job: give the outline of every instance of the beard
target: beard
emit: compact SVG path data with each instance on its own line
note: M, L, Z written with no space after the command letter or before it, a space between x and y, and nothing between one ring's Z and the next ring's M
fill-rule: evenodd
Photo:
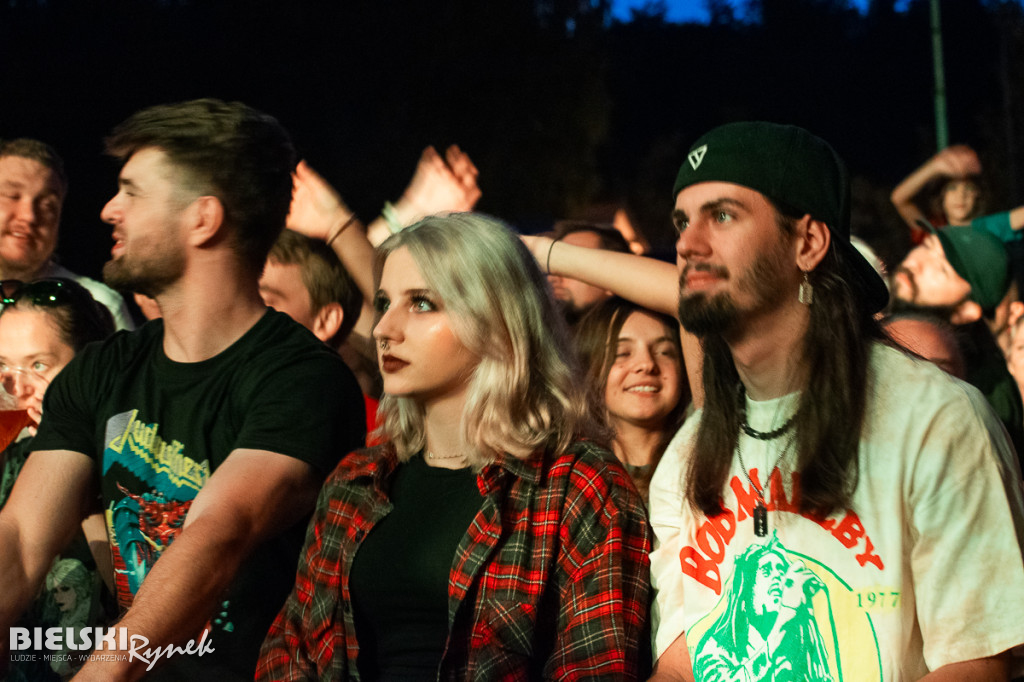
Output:
M107 262L103 268L103 281L113 289L135 292L153 298L161 294L172 284L180 278L184 269L184 257L182 252L168 249L160 252L156 257L144 262L132 261L126 253Z
M754 301L745 309L741 309L729 292L720 292L710 296L704 292L686 293L685 288L686 275L692 270L712 272L725 279L731 278L727 268L700 263L686 265L680 277L680 291L678 317L685 330L698 336L706 336L711 334L726 335L749 313L776 305L788 295L783 272L785 251L781 247L775 251L759 255L745 272L740 275L736 289L751 295Z

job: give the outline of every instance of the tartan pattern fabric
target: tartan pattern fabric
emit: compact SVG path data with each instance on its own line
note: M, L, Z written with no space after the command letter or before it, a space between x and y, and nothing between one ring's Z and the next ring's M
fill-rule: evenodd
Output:
M561 455L536 453L523 461L508 455L485 467L476 478L484 503L459 544L449 578L449 637L438 671L438 680L630 680L639 677L639 662L649 644L643 636L648 614L650 536L645 510L626 473L610 453L588 443L576 443ZM325 483L308 531L294 589L263 643L256 679L261 680L360 680L356 664L358 649L348 582L353 557L364 537L391 509L385 490L398 463L392 448L386 444L346 456Z

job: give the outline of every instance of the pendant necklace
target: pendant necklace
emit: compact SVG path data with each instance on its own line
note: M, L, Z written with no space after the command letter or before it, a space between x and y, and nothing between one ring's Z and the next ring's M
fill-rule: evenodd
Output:
M738 435L736 447L737 454L743 473L755 494L757 498L755 504L753 516L755 536L760 537L766 537L768 532L767 508L763 490L755 486L748 469L743 460L740 438ZM744 388L741 382L739 389L739 410L742 431L749 436L758 440L767 441L774 440L791 430L799 409L781 426L773 430L764 432L756 430L747 423ZM770 477L792 445L795 438L795 432L790 434L785 445L773 464L765 473L764 485L767 485Z

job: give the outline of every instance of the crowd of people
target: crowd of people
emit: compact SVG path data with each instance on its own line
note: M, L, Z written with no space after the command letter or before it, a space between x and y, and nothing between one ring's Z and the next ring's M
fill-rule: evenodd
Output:
M1003 680L1024 674L1024 407L1024 311L1011 244L1023 236L1024 208L984 216L978 156L962 145L940 152L893 190L893 203L920 238L902 263L885 265L850 230L850 183L844 163L827 143L802 128L761 122L726 123L694 141L672 188L676 263L645 257L643 236L608 225L563 219L542 235L522 235L498 219L472 212L481 196L476 166L459 147L425 150L403 195L365 225L331 184L300 159L278 121L245 105L208 99L146 108L113 129L105 149L122 163L115 194L101 211L115 241L100 283L57 266L54 251L67 180L58 153L40 141L0 141L0 361L6 430L0 497L1 672L9 679L304 680ZM127 656L109 641L81 639L107 626L121 629L149 654ZM121 295L133 295L144 318L135 328Z

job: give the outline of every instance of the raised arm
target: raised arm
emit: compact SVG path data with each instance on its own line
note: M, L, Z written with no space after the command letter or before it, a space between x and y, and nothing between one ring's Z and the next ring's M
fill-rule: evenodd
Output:
M975 152L967 145L954 145L937 153L898 184L891 194L891 201L905 222L914 230L920 229L916 223L925 218L914 202L914 198L934 179L942 176L961 177L981 173L981 165Z
M544 272L573 278L610 291L616 295L655 311L675 317L678 313L679 273L677 267L656 259L618 252L581 247L540 236L522 236L523 240ZM694 407L703 405L702 369L703 357L698 338L680 328L682 346Z
M321 478L309 464L288 456L267 451L240 449L234 451L214 473L196 497L180 534L153 566L119 626L126 627L130 635L142 635L148 639L151 647L183 642L195 637L214 612L218 601L246 558L256 546L298 522L313 506ZM90 661L75 679L85 681L134 680L146 675L146 662L137 659L133 661Z
M359 318L351 333L350 340L362 355L370 354L375 363L376 357L372 347L371 336L374 315L372 305L374 292L373 271L374 247L367 239L365 228L334 188L304 161L300 161L293 176L294 187L292 200L286 226L292 230L327 243L332 249L355 282L362 296L363 302Z
M427 216L442 213L472 211L481 195L477 181L479 172L468 156L458 147L452 144L447 150L444 158L431 146L423 151L414 175L399 201L393 205L390 221L396 224L389 228L387 216L380 216L368 226L367 235L372 245L377 246L389 237L392 230L406 227Z

